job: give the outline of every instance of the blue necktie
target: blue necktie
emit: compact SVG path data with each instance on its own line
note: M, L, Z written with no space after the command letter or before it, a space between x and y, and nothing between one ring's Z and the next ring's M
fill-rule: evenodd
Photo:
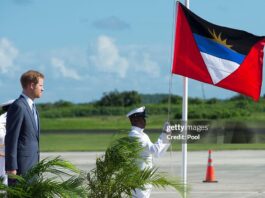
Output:
M36 107L34 103L32 105L32 111L34 118L37 129L38 129L38 121Z

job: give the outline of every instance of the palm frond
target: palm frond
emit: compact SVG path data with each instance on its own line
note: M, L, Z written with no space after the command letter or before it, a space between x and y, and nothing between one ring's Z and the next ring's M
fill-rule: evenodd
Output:
M6 185L1 182L0 183L0 198L6 198L8 193L9 196L7 197L11 198L13 197L20 198L30 198L30 195L26 192L25 192L23 188L12 188Z
M50 173L55 175L60 176L64 175L69 176L74 172L75 173L79 173L79 170L71 163L67 161L60 158L60 156L58 156L53 159L47 158L46 158L42 160L27 172L24 176L25 179L29 179L38 175L45 173Z
M63 190L63 192L67 192L67 195L70 195L70 198L79 197L87 197L86 185L85 187L84 183L86 180L85 176L84 175L80 175L78 176L73 176L67 180L63 182L60 184ZM75 191L72 190L75 189Z
M47 158L41 161L24 175L21 176L17 175L11 175L9 176L17 180L16 185L12 186L6 186L0 185L0 190L6 191L8 193L8 197L15 198L28 198L36 197L40 198L55 197L67 198L78 197L87 197L87 192L84 185L85 177L83 173L81 174L79 170L75 166L69 162L61 159L60 157L55 157L57 158L51 159Z
M147 168L149 169L145 169L142 171L142 175L140 178L146 182L148 184L150 184L154 186L154 187L161 188L172 187L178 191L179 193L183 195L185 185L184 185L176 178L172 178L162 173L157 173L158 169L156 168Z
M139 162L144 161L140 155L143 149L137 138L128 137L124 137L119 139L115 141L109 146L104 155L96 159L96 167L90 171L87 175L89 197L96 198L112 198L131 197L133 190L137 189L145 189L147 184L151 184L156 187L160 187L164 188L170 186L174 188L182 194L183 187L178 180L171 180L161 174L158 174L156 168L149 168L142 170L138 167Z

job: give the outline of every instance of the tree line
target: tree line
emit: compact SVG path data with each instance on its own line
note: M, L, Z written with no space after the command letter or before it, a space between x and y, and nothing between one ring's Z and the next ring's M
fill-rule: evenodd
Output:
M130 91L126 91L120 92L115 90L108 92L104 92L102 97L99 100L91 102L76 104L72 102L64 100L60 100L53 103L45 103L39 104L40 108L52 108L69 107L77 105L93 105L99 107L125 107L136 106L142 104L168 104L169 100L171 104L182 104L182 97L177 95L161 94L141 94L134 90ZM250 98L243 95L237 95L227 99L222 99L214 98L204 99L196 97L188 97L188 104L213 104L223 102L244 101L248 103L252 103L252 100ZM264 99L265 95L261 98Z
M104 93L102 97L98 100L93 102L76 104L71 102L62 100L52 103L37 104L41 117L46 118L80 117L95 116L125 115L129 111L137 106L144 105L147 107L149 115L164 115L168 113L169 94L141 94L136 91L129 91L119 92L115 90L110 92ZM205 99L189 97L189 118L194 119L221 119L237 117L244 117L249 116L253 113L258 112L265 112L265 101L262 97L258 103L252 101L251 99L241 95L238 95L225 100L215 98ZM174 112L174 118L181 118L182 97L175 95L170 95L171 106L171 112Z

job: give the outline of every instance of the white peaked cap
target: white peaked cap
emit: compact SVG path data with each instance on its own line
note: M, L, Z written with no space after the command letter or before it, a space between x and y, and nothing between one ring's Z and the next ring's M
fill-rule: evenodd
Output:
M133 110L126 114L128 115L126 115L128 118L133 116L136 117L146 117L145 112L145 106L141 106L143 107L137 108Z
M1 104L0 103L0 108L4 107L5 106L11 105L15 100L13 99L14 100L9 100Z

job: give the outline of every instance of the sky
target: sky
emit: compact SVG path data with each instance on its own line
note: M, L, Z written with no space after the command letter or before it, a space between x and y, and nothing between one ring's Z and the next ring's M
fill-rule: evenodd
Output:
M44 84L45 88L43 96L38 102L54 102L60 100L65 100L77 103L91 102L100 99L104 93L116 90L121 91L135 90L141 93L149 94L156 93L169 93L170 86L173 94L182 95L182 76L173 75L172 86L169 82L172 58L172 46L174 35L175 0L32 0L0 0L0 103L18 97L22 91L19 80L22 73L31 69L41 71L45 76ZM190 0L190 9L198 15L212 23L233 28L247 31L257 35L265 35L265 0L249 0ZM225 99L237 94L231 91L198 82L193 80L189 80L189 96L209 99L213 97ZM261 95L265 94L265 89L263 85Z

